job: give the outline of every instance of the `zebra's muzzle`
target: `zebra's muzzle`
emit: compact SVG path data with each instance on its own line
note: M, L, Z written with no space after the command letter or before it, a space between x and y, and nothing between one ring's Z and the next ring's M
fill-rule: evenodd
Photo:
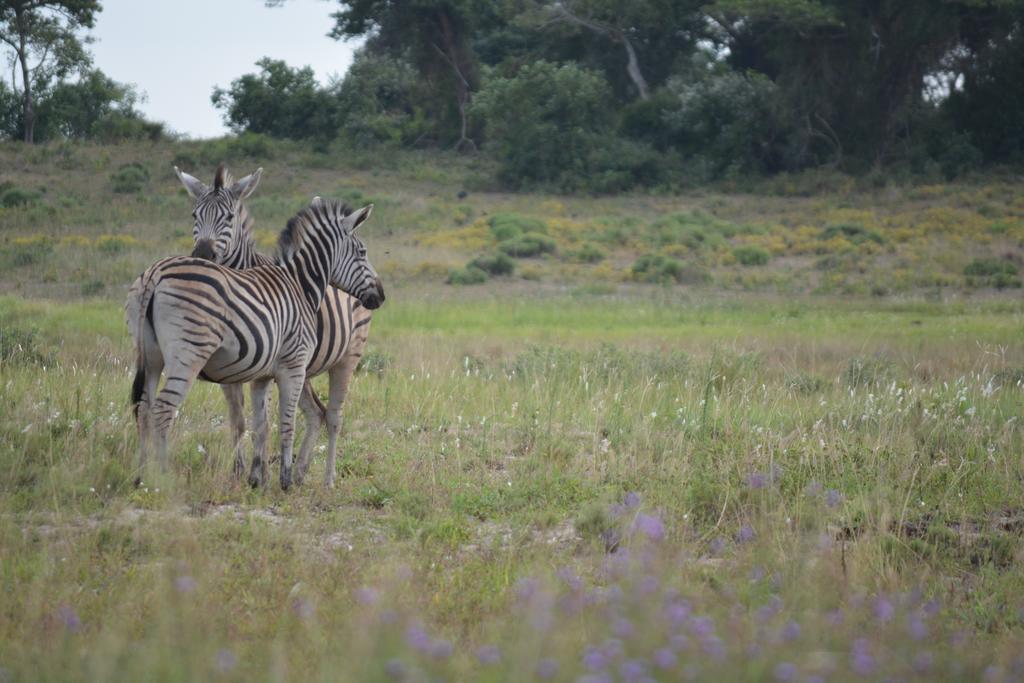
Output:
M208 260L215 261L216 257L213 240L202 240L197 242L191 255L191 256Z
M381 280L377 278L374 284L374 291L370 291L361 299L361 303L368 309L373 310L378 308L382 305L386 298Z

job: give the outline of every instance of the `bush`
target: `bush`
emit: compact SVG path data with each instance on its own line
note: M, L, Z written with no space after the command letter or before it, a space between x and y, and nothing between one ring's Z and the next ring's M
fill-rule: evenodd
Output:
M536 256L546 253L553 253L557 246L553 239L542 234L534 232L528 232L517 237L500 242L498 246L499 250L510 256L522 258Z
M558 65L542 60L525 65L511 78L490 78L475 98L472 112L483 120L489 149L500 162L499 177L513 188L540 182L556 184L559 189L575 189L588 174L590 156L606 143L611 132L611 92L602 74L572 64Z
M754 246L741 246L733 249L733 255L740 264L746 266L758 266L767 264L770 259L769 252L762 248Z
M11 320L0 318L0 364L52 364L54 359L53 353L41 347L37 330L24 328L14 324Z
M972 277L995 277L1001 275L1007 275L1012 276L1017 275L1018 270L1014 264L1004 260L988 258L983 258L974 260L965 267L963 272L965 276Z
M588 242L583 244L581 248L571 254L573 259L584 263L597 263L605 259L607 255L605 251L592 243Z
M515 268L515 262L507 255L501 252L492 254L479 256L472 260L467 266L467 268L477 268L492 276L498 276L509 275L513 273Z
M842 237L857 246L869 241L876 243L880 245L884 244L884 239L881 234L874 230L870 230L859 224L834 224L826 227L822 232L820 236L821 240L828 240L837 237Z
M673 281L682 284L700 284L710 280L710 274L701 266L687 263L661 254L644 254L633 265L632 270L634 277L640 281L665 284Z
M502 241L518 237L527 232L540 233L547 233L547 225L539 219L512 214L496 214L490 218L489 223L492 233L498 241Z
M108 255L115 255L123 252L137 243L134 237L127 235L103 235L96 239L96 246L99 251Z
M0 204L5 208L13 208L31 205L36 203L39 199L40 195L37 193L25 190L15 187L7 187L9 188L0 190Z
M380 144L405 145L413 143L428 131L428 122L421 106L417 106L417 90L421 84L414 69L408 62L388 56L374 54L360 49L344 78L332 91L337 101L340 132L353 146L363 148Z
M456 285L471 285L485 283L488 279L488 274L480 268L471 265L464 268L454 269L450 271L447 279L447 284Z
M54 247L53 240L45 236L40 236L29 238L15 238L0 254L0 263L7 267L18 267L34 265L43 262L53 251Z
M141 164L134 162L119 167L110 177L112 188L114 192L127 194L141 191L149 180L149 173Z

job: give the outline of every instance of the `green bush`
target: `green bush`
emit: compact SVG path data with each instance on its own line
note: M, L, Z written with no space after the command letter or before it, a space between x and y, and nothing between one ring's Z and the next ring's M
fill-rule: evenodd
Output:
M509 275L513 273L515 269L515 261L504 253L499 252L494 254L482 255L475 258L467 264L467 268L477 268L492 276L498 276Z
M471 285L485 283L488 279L488 273L475 266L470 265L464 268L454 269L450 271L447 279L447 284L456 285Z
M837 237L843 237L854 244L859 245L869 241L874 242L880 245L885 241L881 234L876 231L868 229L861 225L857 224L836 224L825 227L820 236L823 241Z
M40 199L40 194L15 187L9 187L5 189L0 188L0 206L7 208L13 208L27 206L34 204Z
M1017 267L1009 261L991 258L982 258L971 261L965 268L963 272L965 276L972 277L995 277L1001 275L1007 275L1012 276L1017 275L1018 271Z
M492 216L488 222L493 235L498 241L502 241L518 237L527 232L540 233L547 233L547 227L543 220L511 213L503 213Z
M660 254L646 254L639 257L632 267L633 277L641 281L666 284L674 281L681 284L700 284L710 281L711 277L706 269L696 264L691 264Z
M557 246L553 239L543 234L532 232L527 232L517 237L505 240L499 243L498 247L500 251L510 256L521 258L538 256L547 253L553 253Z
M581 248L571 253L571 257L575 260L585 263L596 263L605 259L607 255L605 251L593 243L588 242L583 244Z
M24 328L17 325L9 319L0 318L0 364L52 364L54 356L52 352L42 348L37 330Z
M741 246L733 249L733 255L740 264L746 266L758 266L767 264L770 259L770 255L768 251L762 248L754 246Z
M131 193L135 193L141 191L149 180L149 173L142 165L136 162L121 165L110 177L111 185L114 192L126 194Z

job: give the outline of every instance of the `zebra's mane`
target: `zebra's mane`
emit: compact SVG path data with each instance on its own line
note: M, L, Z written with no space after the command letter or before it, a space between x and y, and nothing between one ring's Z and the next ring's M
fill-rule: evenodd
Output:
M213 189L215 192L221 190L226 186L231 186L234 180L229 171L225 167L224 163L222 161L218 166L215 175Z
M277 259L279 263L286 263L302 248L307 232L319 230L321 222L334 220L350 215L353 209L343 201L330 199L320 199L315 201L298 212L295 216L288 220L287 224L280 234L278 241L278 250Z

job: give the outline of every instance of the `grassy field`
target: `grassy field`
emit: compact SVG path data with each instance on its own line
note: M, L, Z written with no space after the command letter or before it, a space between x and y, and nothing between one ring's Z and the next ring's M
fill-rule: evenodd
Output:
M299 491L252 491L231 480L224 400L215 386L196 385L175 426L171 471L132 487L136 435L127 399L132 370L121 308L126 283L155 257L189 249L188 202L168 169L174 159L210 165L204 155L239 150L178 146L0 148L6 182L36 196L0 214L0 680L703 681L1021 680L1024 645L1024 308L1010 268L987 275L964 273L975 259L1015 265L1021 251L1023 205L1004 180L938 188L861 187L841 177L807 190L809 179L778 179L746 193L719 187L668 197L574 198L494 194L474 184L477 160L383 159L381 168L275 147L271 161L243 158L235 165L268 167L251 207L269 246L276 226L313 193L378 204L365 238L389 288L388 303L374 316L370 353L353 382L345 412L339 486L324 490L322 458ZM445 285L449 270L533 232L554 241L554 252L514 260L515 273L474 286ZM137 192L114 192L112 174L139 159L151 178ZM768 262L745 266L734 259L744 245L766 250ZM579 255L585 243L605 254L594 263Z

